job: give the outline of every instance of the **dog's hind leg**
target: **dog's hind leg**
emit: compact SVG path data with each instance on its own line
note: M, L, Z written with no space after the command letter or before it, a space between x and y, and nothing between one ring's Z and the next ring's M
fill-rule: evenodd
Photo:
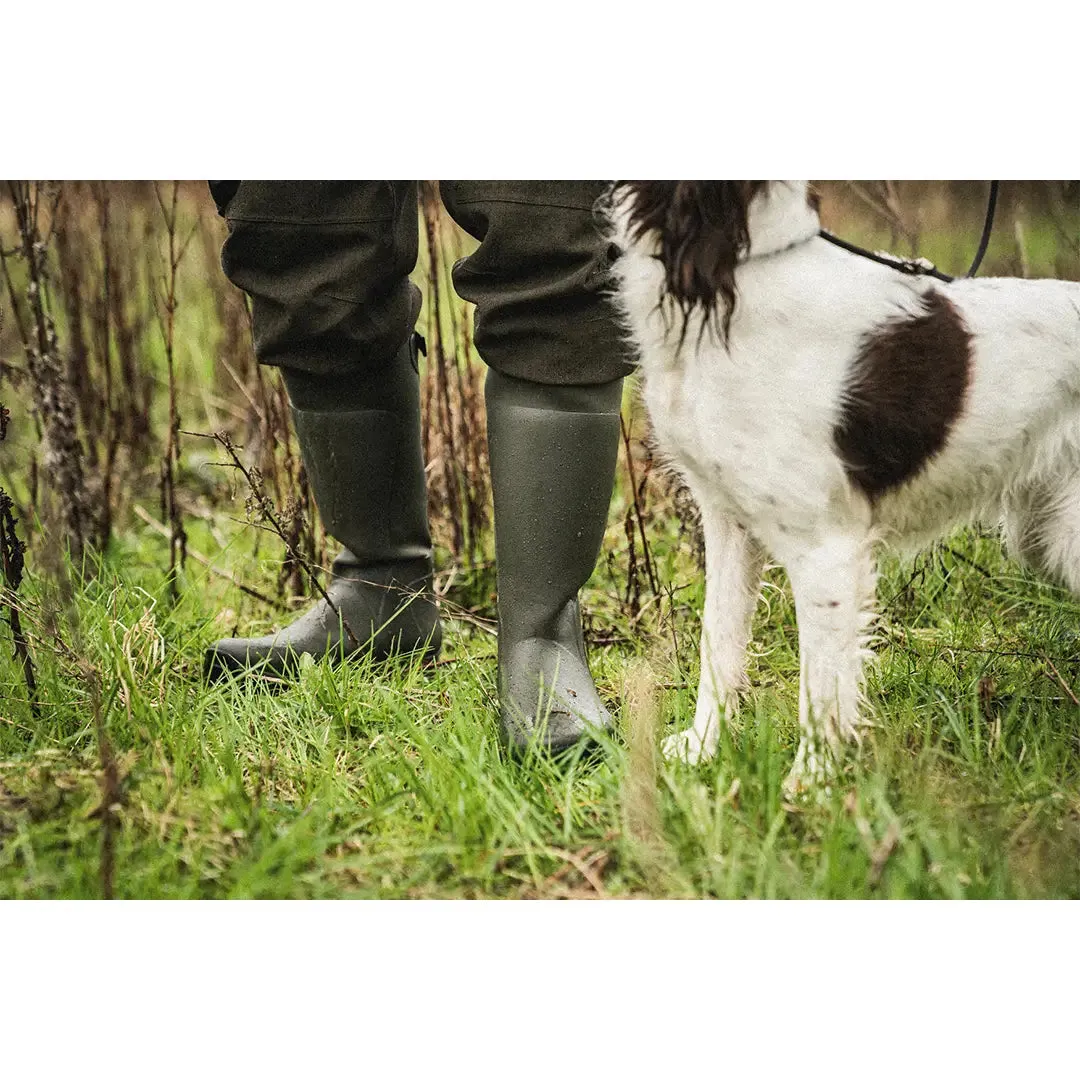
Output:
M1049 520L1050 496L1048 488L1044 485L1032 486L1011 493L1005 500L1002 527L1003 538L1009 555L1034 570L1046 573L1046 528Z
M705 601L700 646L701 667L695 717L692 727L668 738L664 745L664 754L693 762L712 756L716 752L723 715L732 716L737 708L739 691L745 687L746 646L749 639L752 619L760 589L764 557L759 547L742 526L727 514L699 499L704 536L706 569Z
M1010 498L1006 505L1004 524L1006 547L1010 554L1068 588L1075 596L1080 596L1080 471L1053 483L1045 481L1039 486Z
M793 768L785 786L789 793L821 785L828 773L830 761L844 742L859 739L859 709L864 661L868 653L868 639L874 617L876 572L869 536L862 531L834 533L785 561L795 596L800 655L800 742Z

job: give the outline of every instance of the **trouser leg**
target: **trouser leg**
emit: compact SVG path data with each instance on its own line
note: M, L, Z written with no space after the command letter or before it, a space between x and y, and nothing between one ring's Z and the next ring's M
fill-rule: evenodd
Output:
M439 624L430 591L432 555L427 519L415 356L409 341L419 304L419 293L406 278L416 259L416 190L414 182L241 182L235 190L216 190L230 229L221 260L228 278L251 296L256 356L261 363L280 367L291 399L296 432L312 490L329 534L343 543L324 600L279 633L256 639L229 639L216 643L207 654L207 672L213 676L258 666L262 672L281 674L302 654L344 656L368 649L381 656L395 651L438 650Z
M603 181L442 181L439 188L450 215L481 243L477 251L454 266L453 286L462 298L475 304L475 343L486 365L505 375L545 385L598 385L619 379L633 371L630 355L614 319L608 274L613 255L600 231L593 206L608 184Z
M251 297L255 354L260 363L281 367L284 373L326 377L347 392L351 375L371 373L390 361L412 331L420 306L420 291L407 279L417 259L416 183L412 181L242 181L235 190L217 189L227 201L219 205L230 229L221 254L225 275Z

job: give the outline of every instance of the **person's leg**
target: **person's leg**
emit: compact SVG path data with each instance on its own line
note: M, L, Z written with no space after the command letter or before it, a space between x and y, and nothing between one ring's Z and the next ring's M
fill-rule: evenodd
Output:
M518 749L537 739L556 751L611 723L588 671L576 595L592 573L603 537L618 447L622 379L632 368L607 295L608 251L594 220L593 205L605 188L604 182L579 181L549 182L443 181L441 187L444 202L455 221L482 242L477 252L454 267L454 284L460 296L476 305L474 341L489 370L485 390L494 503L498 584L500 717L503 738Z
M222 640L207 650L206 673L212 678L256 668L263 674L281 675L304 654L341 657L363 650L381 657L397 652L438 651L441 627L430 591L432 564L420 430L418 380L411 336L420 296L408 280L417 252L415 182L213 182L211 187L230 228L221 259L227 277L251 296L256 356L261 363L280 366L292 405L295 428L312 491L328 533L345 545L333 566L325 598L285 629L262 638Z

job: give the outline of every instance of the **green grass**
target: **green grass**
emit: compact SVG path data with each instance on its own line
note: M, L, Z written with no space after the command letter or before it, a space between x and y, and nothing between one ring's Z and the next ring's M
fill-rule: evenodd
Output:
M123 775L116 844L115 894L130 897L525 897L538 896L1019 897L1080 896L1080 710L1070 698L1080 683L1080 607L1073 599L1024 575L991 539L961 533L947 547L905 565L887 561L880 589L884 611L879 666L869 681L876 730L821 804L786 806L779 787L794 754L797 662L793 607L781 572L772 569L754 635L753 684L740 729L726 738L717 761L696 768L662 763L652 786L647 762L632 765L622 738L565 761L507 759L496 736L494 638L468 623L451 619L443 661L432 671L402 662L388 668L311 666L288 692L271 696L249 684L205 688L199 677L201 649L218 635L272 626L276 615L191 562L175 607L163 586L164 540L134 533L118 544L75 600L83 652L100 672L106 727ZM31 716L19 672L6 656L0 666L0 897L93 897L101 894L98 766L90 688L71 657L41 641L36 649L42 704L40 719ZM663 576L675 592L648 608L634 626L615 599L622 586L602 564L585 595L593 635L617 643L592 650L601 692L618 708L627 669L653 671L664 724L686 724L693 712L699 577L673 533L653 540ZM214 561L269 588L274 565L251 560L250 538L240 528ZM468 602L490 594L490 581L471 582ZM197 526L192 543L209 553L217 545ZM30 588L31 616L40 615L41 597ZM608 544L617 549L620 527L613 524Z

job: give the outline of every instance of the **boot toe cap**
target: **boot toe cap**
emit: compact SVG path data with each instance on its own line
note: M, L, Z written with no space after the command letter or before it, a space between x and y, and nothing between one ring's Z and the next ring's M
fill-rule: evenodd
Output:
M502 662L500 724L500 732L504 742L515 751L522 751L539 740L551 752L562 751L613 727L613 719L599 698L587 666L574 652L561 643L544 639L528 639L511 646Z
M275 649L269 639L223 639L216 642L205 651L203 669L204 677L209 683L243 675L275 676L283 674L289 667L289 651Z

